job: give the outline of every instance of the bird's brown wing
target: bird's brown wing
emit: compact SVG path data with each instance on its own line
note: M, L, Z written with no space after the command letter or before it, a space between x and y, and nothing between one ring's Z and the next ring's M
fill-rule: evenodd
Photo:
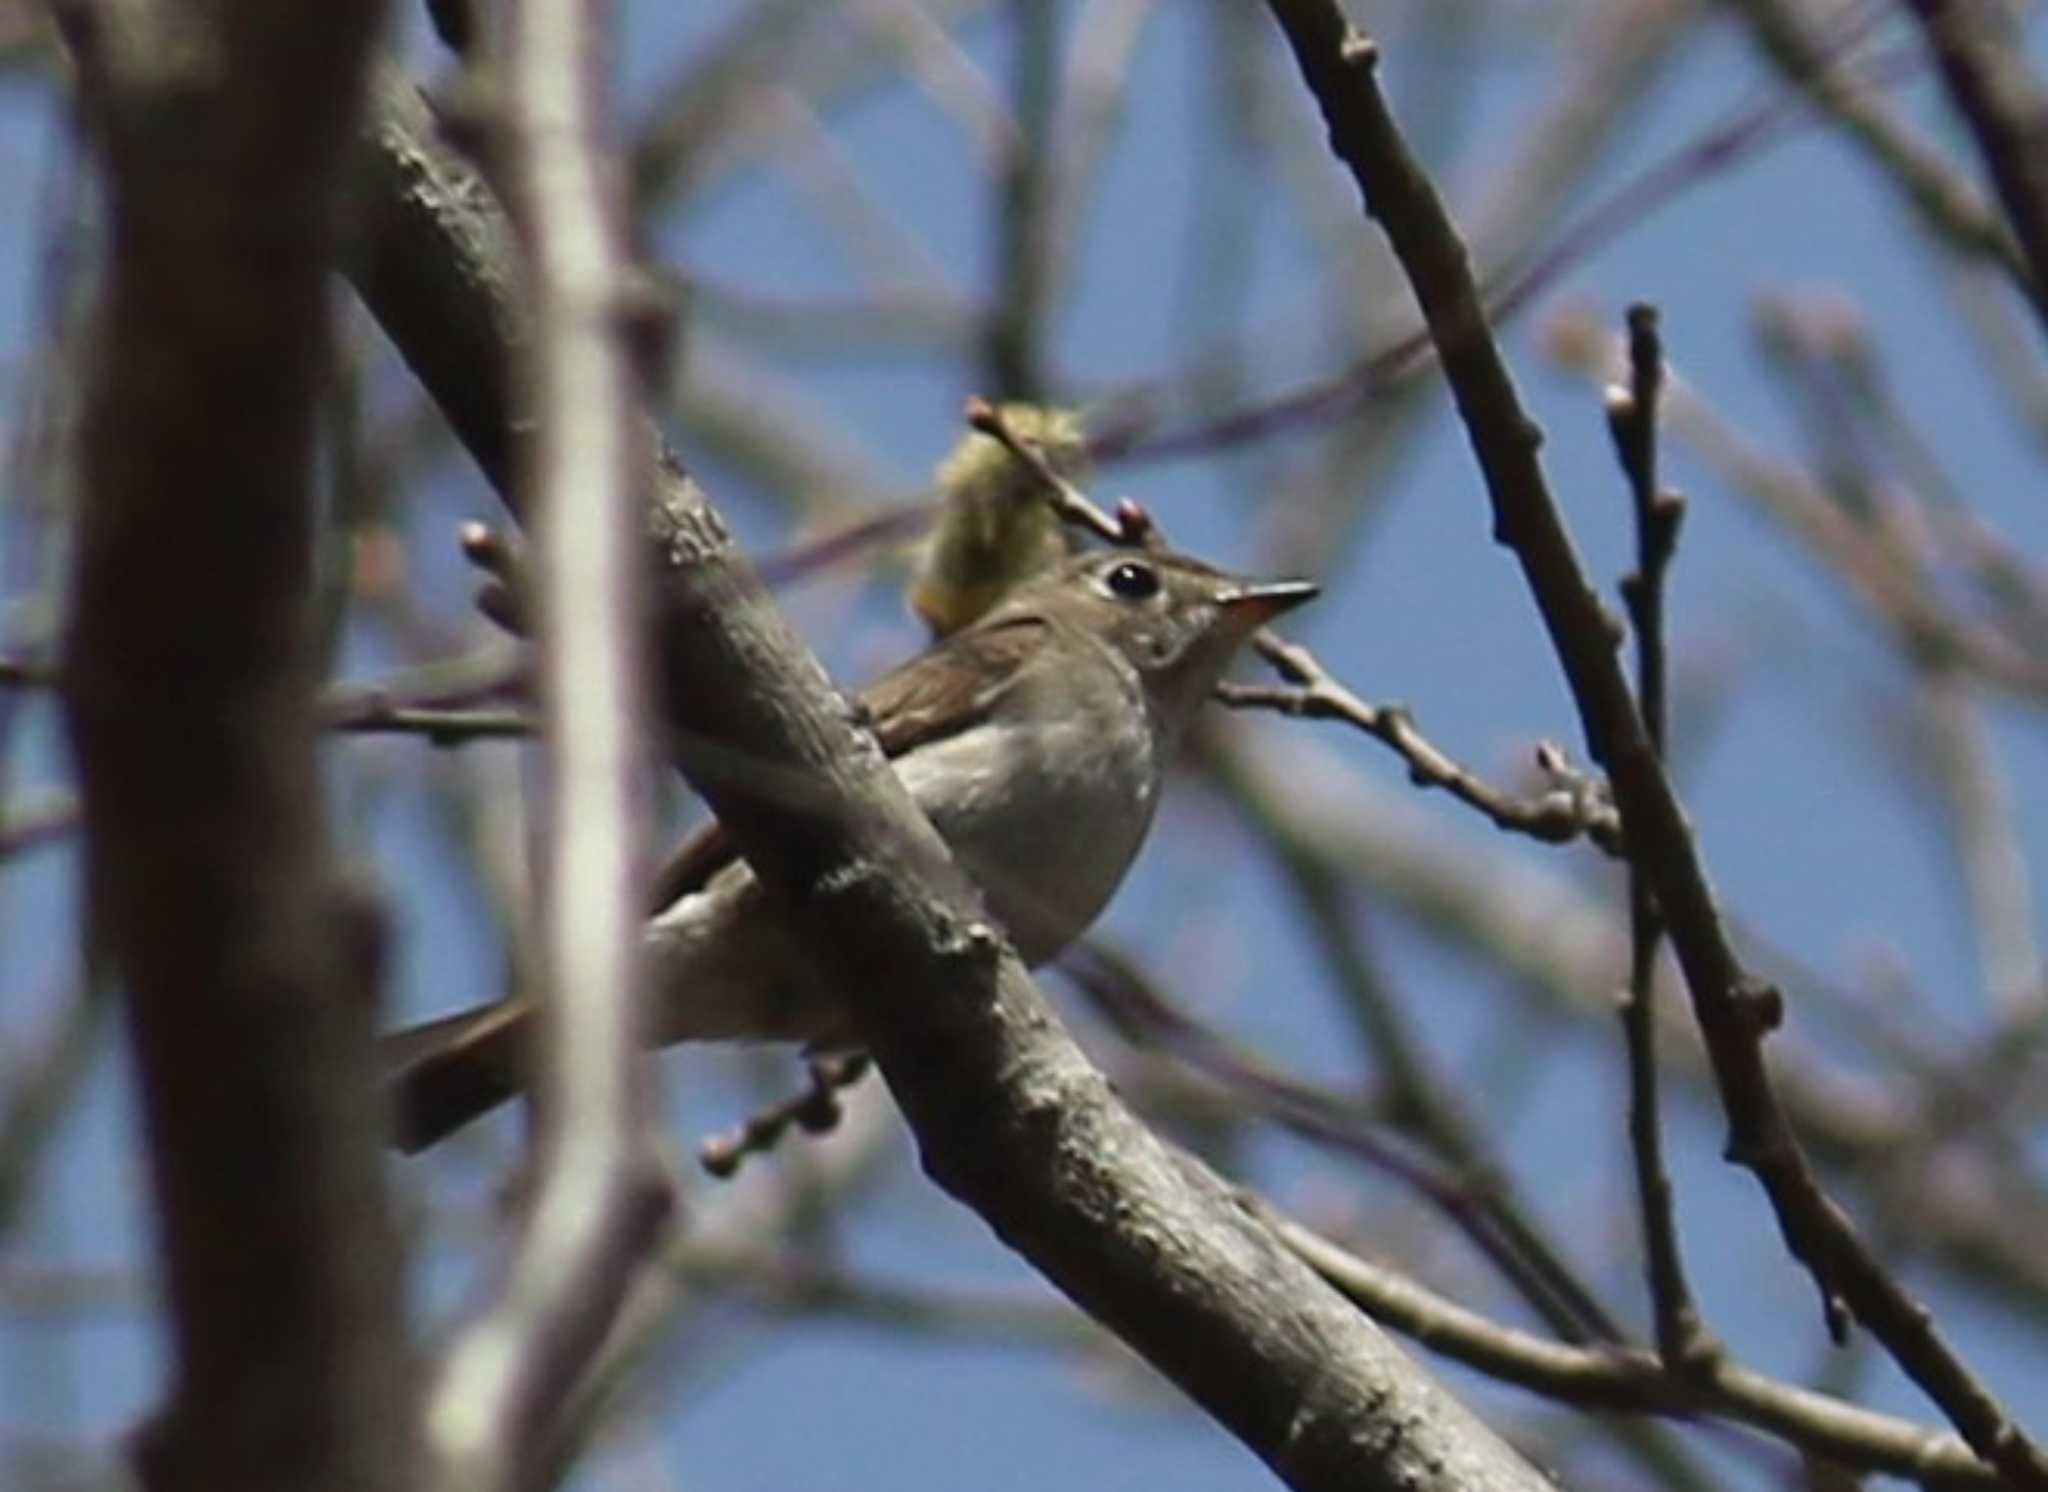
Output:
M871 683L857 698L886 757L894 759L936 737L962 730L982 721L1009 689L1025 665L1041 653L1048 625L1041 617L1012 616L964 631Z
M937 736L960 730L985 718L1025 665L1041 649L1047 624L1038 617L1020 616L965 630L877 679L856 697L885 756L893 760ZM657 913L705 885L711 877L738 858L736 849L716 820L706 820L682 840L657 872L649 899L649 913Z

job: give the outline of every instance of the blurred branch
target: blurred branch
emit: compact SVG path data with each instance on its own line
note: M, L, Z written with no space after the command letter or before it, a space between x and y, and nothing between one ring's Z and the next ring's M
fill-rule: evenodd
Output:
M1955 251L1995 265L2024 292L2030 293L2028 265L2010 231L1972 184L1883 105L1879 93L1846 67L1846 59L1879 8L1870 4L1832 37L1815 36L1808 26L1805 7L1790 0L1726 0L1726 7L1743 17L1761 54L1843 132L1899 188L1926 226Z
M424 736L435 747L457 746L478 740L526 739L540 733L540 722L533 714L519 709L451 708L400 705L393 703L367 702L329 722L329 729L346 734L388 734Z
M61 999L47 1029L30 1050L6 1052L0 1076L0 1166L0 1244L7 1240L23 1217L38 1166L90 1070L93 1056L101 1049L106 1014L110 1003L104 981L84 980Z
M0 688L13 689L46 689L54 686L57 681L57 671L54 664L32 657L14 657L0 656Z
M49 845L75 832L81 822L81 805L73 795L59 792L47 795L28 804L9 807L0 821L0 861Z
M402 1270L385 1203L371 1037L383 930L364 893L341 887L330 868L317 762L311 634L314 402L327 367L328 301L342 166L381 7L367 2L294 7L69 2L56 7L106 177L108 245L76 454L81 479L63 685L85 808L88 917L126 991L168 1314L167 1400L135 1448L145 1486L268 1487L363 1492L413 1485L412 1355L401 1325Z
M752 96L773 84L784 69L830 51L808 44L807 32L831 11L821 0L772 0L742 12L724 34L693 54L683 68L654 92L661 106L640 132L629 164L634 218L645 216L666 197L694 188L707 156L728 142L733 132L727 128Z
M1705 177L1795 136L1807 124L1801 99L1782 97L1735 113L1578 213L1540 248L1488 272L1483 298L1490 324L1506 325L1571 268ZM1125 419L1107 426L1096 441L1091 455L1100 463L1180 458L1262 439L1371 406L1396 396L1431 367L1438 355L1425 326L1405 334L1339 372L1183 430L1153 431L1145 420ZM1865 65L1865 76L1873 85L1895 82L1917 71L1917 58L1888 53Z
M524 682L524 664L493 654L488 661L489 673L470 684L466 670L474 660L462 659L427 665L366 683L346 682L327 687L320 698L318 712L325 729L345 734L408 734L425 736L436 746L458 745L477 739L525 738L537 733L537 719L525 709L464 705L460 701L494 694ZM78 804L61 795L13 812L0 823L0 858L38 847L71 832L78 824Z
M1989 731L1966 682L1949 670L1922 670L1919 692L1923 756L1948 804L1943 823L1954 853L1995 1026L2006 1034L2037 1033L2045 1004L2044 967L2033 924L2033 886L2024 849L2015 831L2012 786L1998 764Z
M1054 125L1058 85L1061 0L1008 0L1013 65L1011 95L1014 126L999 163L995 188L995 274L983 331L983 365L997 401L1039 401L1046 397L1043 351L1054 271L1052 255L1055 248Z
M2038 315L2048 324L2048 157L2042 146L2048 139L2048 96L2028 70L2024 40L2014 17L1994 0L1910 0L1909 7L1920 21L1955 108L1970 127L2025 256L2030 273L2029 294Z
M1895 515L1866 501L1845 502L1804 466L1777 459L1755 446L1723 418L1700 390L1675 379L1665 396L1665 425L1735 492L1800 543L1886 626L1903 656L1914 664L1954 666L2031 704L2048 703L2048 666L2040 635L2041 585L2009 546L1960 509L1944 521L1960 538L1976 583L2003 602L1984 617L1956 607L1946 598ZM1759 333L1779 365L1791 360L1801 395L1830 421L1838 418L1833 394L1821 388L1817 371L1803 365L1816 355L1806 344L1819 339L1851 344L1857 334L1840 314L1818 314L1794 302L1766 301L1758 309ZM1583 316L1560 317L1549 342L1557 361L1588 377L1604 378L1606 342ZM1866 419L1889 439L1898 439L1893 416L1874 403Z
M1950 608L1913 559L1876 523L1835 501L1803 468L1769 458L1724 421L1698 390L1683 386L1674 389L1667 408L1670 425L1722 478L1805 545L1892 633L1897 647L1909 657L1949 661L2008 692L2036 704L2048 703L2048 664L2028 640L2012 637L1989 622L1958 614Z
M640 1029L640 824L646 816L641 765L643 691L640 504L651 455L636 412L624 226L601 151L611 18L602 0L520 0L510 9L504 157L518 196L536 336L523 374L538 420L517 467L528 510L536 515L537 602L549 760L546 814L554 838L540 909L544 937L534 1194L505 1279L484 1311L448 1347L428 1402L426 1427L443 1484L460 1492L536 1485L537 1454L623 1303L633 1263L653 1246L669 1200L648 1162Z
M1105 162L1118 139L1117 128L1125 107L1139 40L1159 7L1158 0L1094 0L1079 7L1066 53L1066 69L1055 90L1060 104L1047 121L1052 131L1043 146L1059 167L1049 181L1047 244L1049 283L1057 289L1064 270L1072 268L1083 233L1085 216Z
M1936 1328L1930 1313L1883 1267L1820 1185L1783 1116L1762 1053L1763 1038L1782 1020L1782 996L1750 975L1731 945L1682 808L1663 771L1615 657L1618 629L1587 581L1537 458L1540 432L1525 411L1490 331L1466 253L1433 185L1409 154L1376 83L1376 48L1348 24L1334 0L1269 0L1330 127L1333 150L1352 171L1370 215L1386 232L1415 288L1493 503L1496 536L1519 560L1577 703L1594 759L1608 771L1634 859L1649 877L1686 976L1730 1125L1729 1155L1764 1184L1791 1252L1812 1272L1836 1335L1844 1334L1851 1310L1955 1422L1973 1448L2017 1485L2048 1488L2048 1460Z
M847 10L811 0L778 0L744 11L721 40L691 57L674 77L653 91L661 106L640 131L628 165L634 211L642 215L671 198L700 189L742 156L761 147L761 131L749 116L753 100L764 90L781 86L816 109L828 100L842 100L895 74L889 66L917 45L911 30L922 25L938 26L982 10L989 0L931 0L930 5L903 6L894 26L871 20L857 26L854 37L812 35L826 19L850 25Z
M330 731L361 734L421 734L440 747L478 739L523 738L537 733L538 721L522 702L531 688L528 649L503 645L452 658L432 661L367 680L329 685L320 704L324 724ZM495 556L496 538L470 536L473 556L486 548ZM487 569L488 576L509 588L518 585L514 580ZM490 703L509 695L522 703L508 706Z

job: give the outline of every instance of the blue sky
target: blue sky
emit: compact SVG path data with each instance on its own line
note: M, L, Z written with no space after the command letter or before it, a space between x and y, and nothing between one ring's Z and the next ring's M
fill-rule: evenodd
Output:
M1906 677L1850 600L1681 446L1667 472L1691 503L1669 599L1675 658L1733 678L1717 727L1686 766L1686 798L1718 888L1742 924L1879 1001L1885 969L1918 994L1899 1019L1975 1030L1986 1010L1967 910L1923 783L1900 783L1881 747L1882 710ZM1627 506L1594 391L1545 359L1540 332L1563 306L1592 303L1612 328L1631 299L1659 304L1675 370L1753 441L1788 458L1804 453L1796 414L1757 356L1752 310L1760 292L1833 293L1854 304L1917 426L1979 514L2025 556L2042 548L2038 453L2020 438L1896 196L1839 140L1818 129L1702 181L1574 266L1508 334L1517 377L1546 434L1546 465L1592 572L1607 585L1629 565ZM1251 1488L1270 1478L1225 1436L1110 1356L919 1339L848 1322L784 1326L737 1305L694 1317L672 1360L582 1481L593 1487L640 1477L713 1492L976 1485ZM1290 623L1361 694L1408 702L1431 737L1490 776L1510 776L1540 737L1584 751L1535 612L1507 555L1488 541L1485 495L1446 400L1437 392L1363 542L1331 557L1325 599ZM1048 343L1050 363L1088 396L1160 376L1189 351L1219 160L1205 8L1156 6ZM1503 1028L1502 976L1374 905L1370 925L1424 1042L1452 1073L1590 1279L1642 1321L1623 1152L1621 1051L1602 1035L1547 1042L1540 1063L1493 1091L1488 1062L1532 1032ZM1356 1046L1263 858L1211 795L1184 783L1145 861L1105 919L1104 932L1147 957L1185 1003L1275 1060L1334 1085L1363 1082ZM377 867L401 930L394 1007L410 1014L475 1001L497 988L501 957L482 893L449 850L434 805L451 769L425 746L404 740L334 748L340 843ZM889 87L825 116L804 169L843 170L906 246L899 287L978 298L989 281L990 214L972 140L929 96ZM1818 1311L1747 1178L1720 1164L1715 1116L1678 1100L1671 1139L1698 1285L1713 1325L1760 1368L1804 1378L1826 1357ZM1331 369L1328 244L1301 227L1303 197L1356 224L1353 254L1382 253L1347 177L1329 162L1288 183L1255 178L1243 196L1245 380L1264 393ZM670 268L769 299L851 296L877 285L823 230L797 167L738 172L654 227L650 242ZM132 1273L147 1259L148 1229L120 1054L110 1047L46 1166L31 1214L0 1246L0 1268L70 1263ZM964 362L929 356L779 357L723 344L715 326L690 348L698 372L737 357L856 439L885 483L913 492L958 431L960 400L978 387ZM0 1359L13 1381L0 1439L101 1441L148 1404L160 1370L149 1328L112 1312L80 1321L0 1320ZM832 1233L853 1268L934 1287L1028 1293L1038 1287L978 1222L925 1184L898 1137L894 1167ZM1468 202L1510 156L1587 7L1522 6L1458 60L1473 92L1444 178ZM1097 491L1146 501L1182 543L1224 563L1256 566L1272 524L1258 500L1304 443L1107 472ZM1729 23L1702 26L1574 200L1589 203L1777 86ZM27 1042L75 964L69 852L9 865L0 880L0 1035ZM787 598L835 669L851 680L917 647L919 637L887 584L834 575ZM1246 1172L1286 1202L1347 1207L1408 1238L1399 1192L1270 1136L1239 1156ZM628 6L620 92L628 121L641 117L680 51L722 34L744 6ZM32 267L49 224L29 212L0 216L0 331L13 419L48 315ZM2018 841L2037 868L2048 851L2048 744L2032 714L1995 699L1986 710ZM2048 1359L2033 1325L1946 1290L1934 1302L1966 1350L2023 1411ZM464 584L447 539L457 518L496 511L474 470L450 459L406 528L443 616L459 617ZM0 82L0 172L20 203L68 158L40 87ZM1410 804L1434 831L1487 856L1515 857L1623 905L1592 853L1509 842L1438 794ZM680 1146L733 1120L753 1070L731 1053L669 1058ZM1375 744L1320 726L1256 720L1260 734L1398 793L1402 770ZM741 465L709 460L701 469L749 541L771 547L788 537L784 510ZM50 710L34 705L7 749L10 793L63 775ZM1396 101L1421 111L1436 74L1402 49L1404 8L1376 6ZM956 27L965 63L1000 92L1010 43L1001 13ZM473 1160L394 1167L408 1195L482 1195ZM1296 128L1309 107L1261 15L1268 106ZM1764 1485L1780 1463L1707 1438L1703 1454L1734 1485ZM1969 169L1975 163L1923 84L1897 97ZM445 1244L422 1268L424 1297L459 1301L468 1272ZM1862 1398L1929 1419L1910 1387L1873 1361ZM351 634L348 668L374 674L393 653L367 624ZM1478 1401L1505 1425L1533 1411L1529 1399L1482 1387ZM495 792L517 789L515 749L483 745L497 760ZM22 529L9 526L6 583L24 589ZM36 619L15 592L4 622L18 638ZM1448 1278L1476 1277L1452 1249Z

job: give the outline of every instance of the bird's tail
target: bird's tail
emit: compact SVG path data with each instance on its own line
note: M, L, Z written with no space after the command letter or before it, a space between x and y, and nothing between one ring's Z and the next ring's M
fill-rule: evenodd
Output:
M525 1090L529 1083L533 1010L524 1000L510 999L392 1032L380 1038L391 1111L391 1143L408 1154L424 1149Z

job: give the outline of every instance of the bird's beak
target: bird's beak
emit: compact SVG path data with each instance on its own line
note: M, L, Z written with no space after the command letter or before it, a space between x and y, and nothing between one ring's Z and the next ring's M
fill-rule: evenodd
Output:
M1234 620L1241 620L1249 627L1259 626L1311 599L1319 593L1319 586L1312 581L1292 579L1275 581L1243 583L1223 592L1217 599Z

